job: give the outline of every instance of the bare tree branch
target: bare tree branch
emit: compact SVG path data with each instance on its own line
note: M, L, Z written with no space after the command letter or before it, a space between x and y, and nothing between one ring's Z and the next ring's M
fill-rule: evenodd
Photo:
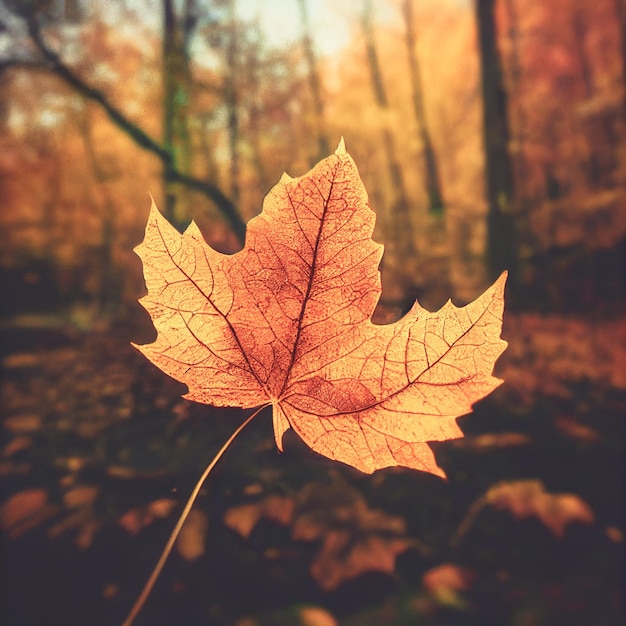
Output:
M97 103L107 114L114 124L128 135L138 145L144 149L158 156L166 169L171 180L191 188L203 194L213 202L229 223L241 243L245 239L245 225L231 200L217 187L210 183L185 174L173 167L173 155L142 129L131 121L116 107L109 100L104 93L88 84L75 72L62 61L58 54L47 45L40 30L35 16L31 16L28 20L28 31L37 48L47 62L48 66L42 65L37 66L33 63L21 63L22 66L44 68L53 72L86 98Z

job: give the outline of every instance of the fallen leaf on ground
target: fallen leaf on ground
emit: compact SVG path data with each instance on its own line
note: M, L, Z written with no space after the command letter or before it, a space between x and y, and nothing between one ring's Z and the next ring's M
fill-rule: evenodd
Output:
M66 507L71 508L77 508L91 504L95 499L99 491L98 487L83 485L74 488L66 492L63 497L63 501Z
M360 493L346 485L321 486L313 484L303 489L300 495L292 532L293 540L312 541L319 540L321 545L311 565L310 572L323 590L333 590L343 582L366 572L375 571L393 574L397 555L402 553L410 546L405 534L405 519L389 515L381 511L370 509Z
M167 517L176 505L176 499L160 498L143 507L135 507L129 510L120 517L119 524L132 534L136 534L149 525L157 518L162 518Z
M475 578L475 573L472 571L454 564L444 563L426 572L422 579L422 583L428 591L439 603L451 606L461 606L464 604L458 592L468 590L471 586Z
M47 520L56 517L60 510L60 506L49 502L47 493L42 489L29 489L13 495L0 506L0 529L7 533L10 538L15 538L23 534Z
M16 354L9 355L2 359L2 365L5 370L27 368L25 369L35 368L40 365L43 358L40 354L30 353L14 353Z
M555 424L558 430L571 437L578 440L590 442L597 442L600 438L600 434L588 426L587 426L576 421L576 419L566 416L558 416L555 420Z
M42 421L41 416L33 414L24 414L20 415L10 416L5 418L2 423L3 427L8 430L16 433L31 432L41 429Z
M284 526L289 525L292 521L295 503L293 498L285 497L272 494L256 502L242 505L230 508L224 513L224 522L226 526L235 531L243 537L248 538L259 521L263 518Z
M160 369L189 387L185 398L204 403L244 407L272 406L275 440L281 450L284 432L291 426L314 451L369 473L381 468L400 465L445 476L426 442L462 437L455 418L470 411L472 404L502 383L492 376L493 365L507 345L500 337L504 299L505 273L477 300L459 309L449 302L439 311L431 314L416 303L400 321L379 327L370 321L381 292L379 266L383 248L371 239L375 218L355 165L341 143L336 152L299 179L284 175L265 199L262 213L248 223L245 248L235 255L220 254L206 244L195 222L181 235L152 207L143 243L135 249L143 262L148 294L141 299L158 332L156 342L136 347Z
M205 552L208 529L208 516L202 511L192 509L183 526L176 542L176 547L178 552L184 559L189 561L197 559Z
M9 499L0 506L0 523L3 530L8 530L16 526L41 510L46 505L48 498L46 491L42 489L30 489L12 495Z
M595 518L593 512L587 503L576 495L568 493L552 494L546 492L543 483L537 480L525 480L499 483L490 488L486 495L486 501L496 509L509 511L518 519L523 519L534 515L543 523L558 537L562 537L568 524L574 522L589 524L593 523Z
M2 452L2 457L9 457L14 454L30 447L32 443L32 439L29 437L23 436L19 436L9 442L4 448Z
M300 626L337 626L337 620L326 610L320 607L307 606L302 608L299 613Z

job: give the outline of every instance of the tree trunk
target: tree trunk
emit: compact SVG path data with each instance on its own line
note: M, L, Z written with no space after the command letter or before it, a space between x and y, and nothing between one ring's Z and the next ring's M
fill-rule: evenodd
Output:
M513 105L510 112L510 122L511 141L514 148L511 157L513 172L513 179L519 197L524 193L523 188L529 172L528 164L524 150L528 129L528 124L522 96L524 87L523 82L523 69L521 60L520 47L519 19L516 4L517 0L506 0L506 10L508 14L509 26L508 36L510 40L510 55L508 61L510 75L509 92Z
M120 277L115 265L113 257L115 236L115 223L114 202L107 186L107 176L98 159L92 133L92 125L90 116L89 103L85 101L79 126L85 147L86 154L95 180L100 187L103 196L100 260L100 282L98 298L99 312L103 317L114 314L119 307L121 299L121 286L119 282Z
M585 42L587 26L585 22L584 9L584 4L580 0L576 0L573 7L572 24L574 32L576 44L573 48L576 55L577 55L583 84L585 92L583 97L590 98L594 95L593 78L593 69L591 65L590 60L585 49Z
M199 129L198 133L199 153L200 158L204 166L202 175L211 185L220 186L219 168L215 156L213 148L212 128L211 125L214 118L210 112L198 116Z
M414 25L413 0L403 0L403 12L405 24L406 43L408 56L412 94L414 113L423 152L425 181L429 205L429 213L440 216L444 211L444 204L441 189L437 159L432 143L426 120L423 101L423 91L416 49L416 38Z
M164 213L171 222L183 226L189 219L188 197L174 188L173 169L178 169L183 175L191 174L191 162L192 158L191 139L188 122L190 97L190 72L185 27L186 19L179 19L176 13L173 0L163 0L163 72L164 98L163 145L172 157L163 170L165 199ZM183 11L186 18L189 10L188 0L184 4Z
M483 129L486 175L486 197L488 205L487 228L487 258L489 274L493 280L504 270L509 269L511 285L517 282L517 255L512 207L513 197L513 184L510 159L508 151L509 133L507 106L507 96L504 88L500 56L497 45L494 10L495 0L475 0L480 57L483 106Z
M392 270L405 296L409 295L414 285L413 271L416 253L408 207L408 198L401 167L396 157L395 140L388 122L390 109L381 74L376 44L372 24L372 0L364 0L361 22L365 40L368 61L373 90L380 116L383 121L382 138L392 189L391 222L388 226L391 239L388 251L396 253L388 255L388 258L394 256L397 267Z
M312 98L315 118L318 149L318 154L312 160L313 165L323 158L327 157L330 152L330 146L325 125L321 85L316 59L312 43L311 29L305 0L298 0L300 8L302 31L302 41L307 64L309 84Z
M259 61L259 55L248 51L245 63L245 67L247 72L247 83L250 96L248 106L248 138L252 153L252 162L256 175L261 198L268 190L270 186L265 164L263 160L261 145L261 117L262 113L260 103L261 98L260 91L260 79L261 69ZM260 33L260 26L255 22L254 26L256 34Z
M238 65L237 61L238 45L237 20L235 9L235 0L229 0L228 7L229 16L228 29L227 60L227 74L225 80L225 102L227 110L227 121L230 157L230 194L234 203L238 206L240 197L239 178L240 172L239 137L239 97L237 84Z
M620 33L621 31L621 43L622 65L623 110L623 117L626 122L626 0L615 0L617 17L621 26Z

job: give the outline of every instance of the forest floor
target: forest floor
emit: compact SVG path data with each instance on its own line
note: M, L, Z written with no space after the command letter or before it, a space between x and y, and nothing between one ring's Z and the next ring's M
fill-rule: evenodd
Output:
M276 451L268 412L247 427L212 473L137 625L294 626L454 625L571 626L616 626L624 623L624 418L626 406L626 322L507 314L504 335L511 344L495 370L506 383L459 421L465 438L432 445L450 480L396 467L367 475L314 454L294 436L287 436L283 455ZM149 332L120 324L92 332L23 321L2 326L2 426L0 446L0 523L2 527L0 622L8 626L97 626L121 623L157 559L191 489L214 453L250 412L197 405L180 398L185 388L158 371L130 346L130 341L150 341Z

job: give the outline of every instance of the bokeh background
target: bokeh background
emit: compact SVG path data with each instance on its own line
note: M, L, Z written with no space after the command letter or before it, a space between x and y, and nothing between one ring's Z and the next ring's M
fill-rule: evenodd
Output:
M387 469L369 476L319 457L292 436L281 456L274 448L269 415L249 426L210 479L138 624L213 624L223 626L417 624L610 625L623 623L623 419L626 400L625 243L626 239L625 6L622 0L98 0L5 0L0 5L0 331L2 366L0 617L5 624L120 624L151 569L196 478L246 413L194 405L179 398L185 389L147 364L129 345L152 340L155 332L137 300L144 292L140 261L131 250L141 241L152 194L164 215L181 230L194 219L210 244L226 253L243 246L246 222L261 210L263 198L284 171L297 177L334 150L342 136L357 165L377 215L376 240L385 244L380 322L398 318L416 298L431 310L451 298L459 306L476 297L503 269L509 269L504 334L510 345L495 369L506 383L459 422L467 437L433 446L449 481L403 469Z

